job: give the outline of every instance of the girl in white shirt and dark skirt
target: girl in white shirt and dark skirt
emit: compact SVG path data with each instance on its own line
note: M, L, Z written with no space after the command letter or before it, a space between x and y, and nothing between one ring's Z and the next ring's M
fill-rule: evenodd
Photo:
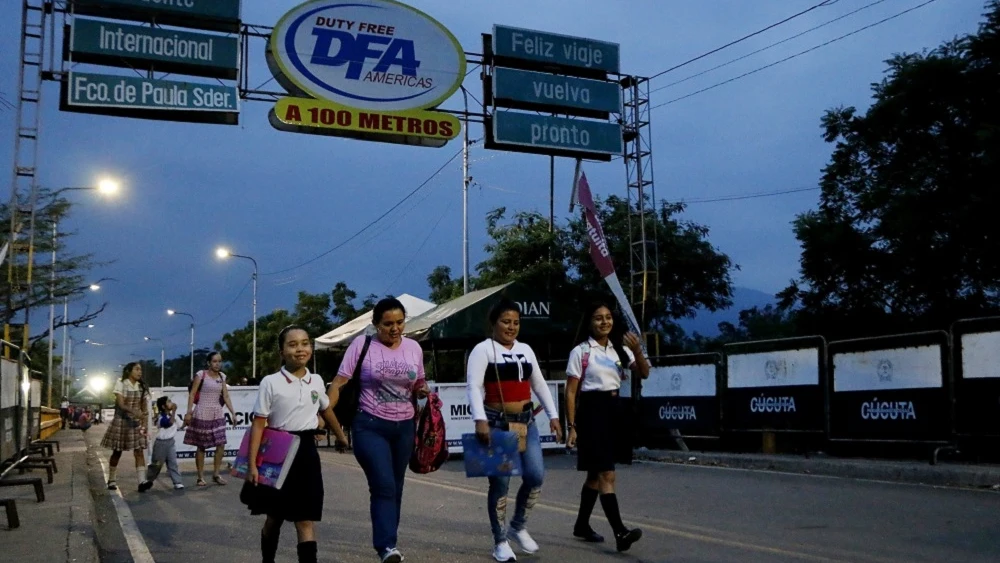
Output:
M287 520L296 523L298 562L315 563L318 558L313 523L321 520L324 494L320 462L315 439L320 417L333 429L339 449L346 447L346 437L331 409L322 378L308 370L307 365L312 353L312 344L308 333L300 327L288 326L279 333L278 344L283 364L281 370L262 379L255 405L248 459L256 460L265 427L299 435L300 443L291 468L281 489L256 484L258 476L256 464L251 463L241 499L250 509L252 515L267 514L261 534L261 550L263 563L274 563L282 523Z
M615 323L610 307L602 301L591 305L585 312L584 321L589 328L590 337L571 351L566 372L567 376L566 400L568 425L567 447L578 447L578 470L588 472L581 494L581 501L573 535L589 542L603 542L604 538L591 528L589 519L598 497L614 533L617 551L626 551L643 534L639 528L629 530L622 521L615 491L615 465L619 458L617 454L623 435L623 414L620 408L619 388L632 383L627 380L627 370L647 378L651 367L643 355L639 339L636 335L615 329Z

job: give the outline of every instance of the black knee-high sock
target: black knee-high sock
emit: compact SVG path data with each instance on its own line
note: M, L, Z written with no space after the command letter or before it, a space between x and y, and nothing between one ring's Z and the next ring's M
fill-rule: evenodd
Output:
M622 535L628 531L621 519L616 493L600 494L600 499L602 506L610 525L616 535Z
M301 542L297 544L298 563L317 563L317 542L313 541L306 542Z
M580 505L578 515L574 529L582 530L586 530L590 529L589 521L594 507L595 507L599 494L598 490L589 488L585 484L582 488Z
M261 545L262 563L275 563L276 552L278 548L280 533L280 529L275 529L270 536L265 535L262 529L261 534Z

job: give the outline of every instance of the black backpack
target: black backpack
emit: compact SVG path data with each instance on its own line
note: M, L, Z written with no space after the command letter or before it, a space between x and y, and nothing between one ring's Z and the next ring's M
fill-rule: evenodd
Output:
M355 366L352 378L340 389L339 398L338 402L334 407L334 413L340 425L346 429L349 429L359 408L360 396L360 388L361 368L367 354L372 338L371 336L366 336L365 341Z

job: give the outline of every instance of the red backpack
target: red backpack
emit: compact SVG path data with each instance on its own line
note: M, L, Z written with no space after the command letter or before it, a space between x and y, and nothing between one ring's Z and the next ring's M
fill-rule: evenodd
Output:
M448 458L448 449L446 439L445 424L441 409L443 404L437 393L429 393L426 406L422 409L417 420L414 449L409 464L410 470L421 475L438 470Z

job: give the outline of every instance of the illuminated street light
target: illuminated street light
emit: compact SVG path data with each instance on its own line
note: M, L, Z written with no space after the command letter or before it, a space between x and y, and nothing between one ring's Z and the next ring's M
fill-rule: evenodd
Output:
M252 372L251 379L257 379L256 364L257 334L257 289L258 267L256 260L250 256L235 254L225 247L220 247L215 251L218 258L223 259L234 257L250 260L253 264L252 288L252 321L253 325L252 348Z
M169 316L180 315L189 317L191 319L190 328L190 378L193 382L194 374L194 347L195 329L194 318L191 314L170 309L166 309Z
M95 376L88 379L88 384L91 389L96 392L99 393L108 387L108 382L107 377L102 376Z
M101 286L98 284L91 284L88 288L92 291L97 291L101 289Z
M120 187L120 183L118 181L108 178L106 178L99 181L97 189L100 193L107 195L114 195L119 191Z

